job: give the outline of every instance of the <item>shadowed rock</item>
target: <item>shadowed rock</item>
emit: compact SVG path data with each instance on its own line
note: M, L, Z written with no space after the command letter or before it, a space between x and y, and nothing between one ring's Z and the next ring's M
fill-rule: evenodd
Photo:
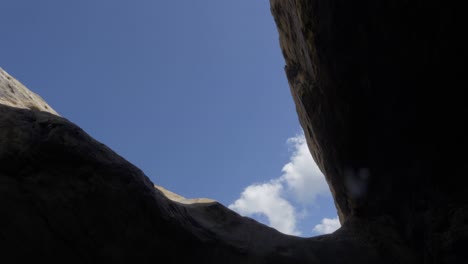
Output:
M299 117L313 156L326 176L343 226L332 234L307 239L284 235L249 218L242 217L215 201L187 199L155 185L137 168L70 122L60 116L41 99L4 72L0 71L0 225L0 249L5 263L39 262L94 263L152 263L162 261L170 263L462 263L468 259L466 251L468 232L468 200L463 182L468 166L462 151L467 147L467 106L462 89L467 85L464 71L467 46L463 38L466 22L462 9L450 3L438 1L390 1L270 0L286 64L286 72Z
M301 125L305 132L309 149L325 175L332 191L342 224L354 232L361 232L370 220L380 230L387 230L401 241L418 261L426 263L450 263L468 259L465 249L468 243L468 197L462 182L467 172L468 164L462 151L467 148L467 129L468 109L463 90L467 82L465 61L468 47L463 34L468 23L464 12L455 4L442 1L390 1L370 0L356 1L334 0L270 0L271 6L279 32L281 45L286 64L285 68ZM399 253L389 249L395 244L379 233L374 233L373 239L385 252L395 256L395 261L401 261Z
M375 260L377 250L358 237L336 239L333 235L310 239L288 236L248 218L239 215L215 201L207 199L186 199L161 187L155 188L154 184L138 169L104 145L96 141L75 125L63 118L48 112L18 108L0 104L0 207L3 213L0 219L0 247L3 261L7 263L26 263L41 261L75 263L152 263L163 260L167 263L279 263L326 261L334 263L347 263L338 254L345 254L363 261ZM1 82L0 92L10 88L7 82ZM33 94L17 82L17 84L27 94ZM352 252L370 251L366 256Z

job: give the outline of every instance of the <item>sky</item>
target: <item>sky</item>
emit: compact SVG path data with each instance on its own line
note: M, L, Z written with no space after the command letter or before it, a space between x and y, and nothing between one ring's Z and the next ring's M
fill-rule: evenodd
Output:
M284 71L284 62L279 45L278 34L266 0L177 0L165 1L143 0L84 0L76 1L54 0L3 0L0 6L2 13L0 17L0 66L47 101L60 114L140 168L155 183L188 198L212 198L239 213L271 226L284 233L306 237L332 232L339 227L336 210L324 177L316 166L308 151L297 116Z

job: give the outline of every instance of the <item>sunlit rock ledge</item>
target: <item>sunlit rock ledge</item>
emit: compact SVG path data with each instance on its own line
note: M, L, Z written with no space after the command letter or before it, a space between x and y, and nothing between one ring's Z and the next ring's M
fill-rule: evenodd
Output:
M216 201L211 199L205 198L194 198L188 199L180 195L168 190L165 188L161 186L155 185L155 188L162 192L167 198L175 202L181 203L184 204L189 204L208 203L215 203Z
M55 115L59 115L53 108L38 95L28 89L21 83L0 67L0 104L20 108L48 112Z

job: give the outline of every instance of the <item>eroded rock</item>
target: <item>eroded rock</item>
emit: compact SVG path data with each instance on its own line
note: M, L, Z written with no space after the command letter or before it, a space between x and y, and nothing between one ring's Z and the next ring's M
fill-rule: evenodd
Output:
M173 263L463 263L468 257L465 249L468 241L468 197L465 193L464 179L468 166L462 151L467 148L467 106L462 88L466 86L465 61L467 44L463 37L466 26L463 10L454 4L440 1L385 1L271 0L271 8L277 24L286 65L286 71L300 121L313 156L326 176L336 203L342 227L333 234L309 238L287 236L230 210L215 201L189 199L155 186L140 170L67 120L59 116L41 99L4 72L0 71L0 209L0 248L3 261L13 263L45 261L75 263L150 263L161 261Z
M0 69L0 104L14 107L47 112L57 115L59 114L38 95L28 89L22 84L17 80L1 68Z
M49 112L14 107L0 103L0 207L3 213L0 219L0 249L5 263L55 262L78 263L152 263L163 260L167 263L307 263L313 262L348 263L341 254L363 262L375 261L378 255L375 247L367 243L364 238L353 235L336 236L332 235L308 239L285 235L253 220L239 215L215 201L207 199L187 199L153 184L141 171L104 145L93 139L77 126L65 119ZM346 234L346 229L338 232Z
M462 250L468 243L468 221L453 223L454 214L464 219L468 216L468 199L462 179L466 173L468 165L460 151L467 148L467 130L468 108L463 95L467 80L464 63L468 46L463 34L468 23L465 15L456 4L439 1L386 1L270 0L271 6L280 37L280 42L286 63L285 69L300 121L305 133L311 153L324 173L330 186L343 227L358 232L370 221L391 233L409 249L419 261L426 263L450 263L468 259L467 253ZM372 240L388 249L393 247L387 239L376 233ZM402 261L399 255L394 261Z

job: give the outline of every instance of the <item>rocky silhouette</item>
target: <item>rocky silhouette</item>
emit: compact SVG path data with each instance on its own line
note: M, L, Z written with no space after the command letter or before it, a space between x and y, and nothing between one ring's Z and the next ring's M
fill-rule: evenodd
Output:
M249 218L243 217L211 199L187 199L152 183L141 171L107 147L92 138L76 125L61 116L39 96L33 93L4 71L0 70L0 257L4 263L56 262L75 263L399 263L465 263L468 258L468 202L464 182L468 165L463 151L467 146L467 105L463 92L466 83L465 64L467 44L464 38L466 20L461 8L451 3L439 1L380 1L270 0L271 8L278 30L292 96L312 154L325 175L334 196L342 227L332 234L309 238L301 238L282 234Z

